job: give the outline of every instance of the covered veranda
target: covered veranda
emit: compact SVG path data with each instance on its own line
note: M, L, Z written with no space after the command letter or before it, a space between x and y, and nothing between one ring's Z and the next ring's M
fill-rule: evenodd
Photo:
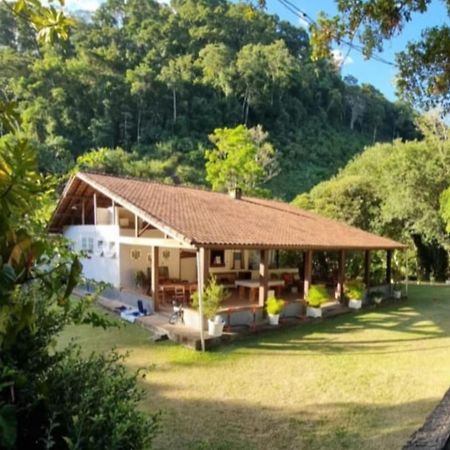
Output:
M371 287L371 256L377 252L384 252L385 266L384 284L389 291L392 279L392 256L394 251L406 249L403 244L293 206L283 202L242 196L238 190L229 195L190 187L166 185L154 182L92 173L78 173L68 182L49 225L49 230L63 233L76 248L89 254L83 261L83 272L86 277L110 283L121 294L133 285L135 272L148 269L150 282L149 291L154 310L162 312L170 310L172 301L183 302L196 319L190 324L203 335L204 325L201 311L193 311L189 306L189 298L195 290L201 295L209 277L214 276L229 289L230 295L223 303L223 314L246 314L253 317L253 323L263 318L264 304L271 290L286 301L285 316L302 317L308 292L312 285L319 282L327 285L331 304L337 307L343 306L346 261L351 253L361 255L361 276L367 287ZM297 255L295 264L280 267L275 260L277 252L290 252ZM329 271L318 270L325 254L334 261Z

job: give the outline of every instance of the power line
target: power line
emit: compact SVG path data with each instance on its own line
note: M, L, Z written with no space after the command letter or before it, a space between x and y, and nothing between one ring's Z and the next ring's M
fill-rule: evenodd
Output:
M289 11L296 16L301 20L305 21L309 26L313 25L317 26L317 22L310 16L296 5L289 0L276 0ZM339 39L339 42L345 45L351 49L356 51L364 55L364 48L350 41ZM396 64L380 56L376 55L371 55L370 59L374 60L393 67L397 67Z

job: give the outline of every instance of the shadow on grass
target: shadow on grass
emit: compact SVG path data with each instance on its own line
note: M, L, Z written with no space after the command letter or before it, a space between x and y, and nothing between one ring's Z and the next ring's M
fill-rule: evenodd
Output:
M392 449L401 447L413 431L419 427L440 399L430 399L400 404L367 404L342 401L338 403L326 403L290 406L279 408L248 404L228 400L212 401L205 399L187 399L173 386L157 385L149 381L146 386L148 396L144 409L152 412L159 408L162 412L161 430L154 444L155 449L217 450L258 449L306 449L310 450L323 449ZM305 388L297 385L292 388Z
M406 301L376 309L362 311L356 314L351 314L326 319L320 322L301 325L295 328L274 331L259 335L250 337L246 340L232 344L228 350L220 350L239 353L251 350L257 350L256 354L267 354L267 351L279 352L279 351L300 353L313 351L319 354L348 353L362 352L369 355L372 350L376 354L424 351L447 347L446 345L430 346L423 348L414 347L406 348L407 343L412 344L446 337L450 336L450 289L443 287L434 289L430 300L422 297L429 291L430 287L415 287L412 298ZM353 332L368 331L366 340L363 334L353 335ZM401 348L395 347L404 344ZM379 333L379 339L375 338Z

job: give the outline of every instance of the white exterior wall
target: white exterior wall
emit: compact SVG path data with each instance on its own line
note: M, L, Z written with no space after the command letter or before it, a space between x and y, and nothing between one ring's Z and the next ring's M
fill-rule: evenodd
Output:
M119 235L119 227L112 225L70 225L64 229L63 234L66 238L73 242L75 251L82 251L82 238L92 238L94 242L94 251L89 258L84 258L80 261L83 265L83 274L86 278L109 283L116 287L120 287L120 272L119 268L120 262L120 250L118 241ZM115 256L109 255L108 248L110 242L114 242L115 252ZM103 255L98 252L98 241L103 241L104 254Z
M127 288L135 289L135 273L140 270L146 273L147 268L151 267L151 246L145 246L121 244L120 259L120 272L121 286ZM159 266L168 266L169 278L180 279L191 281L197 280L196 267L196 258L180 259L180 249L159 247ZM164 238L164 233L159 230L152 229L144 231L140 237L149 238ZM134 237L135 233L134 229L121 228L120 231L121 236L127 236ZM140 256L137 260L132 258L131 254L134 249L140 251Z

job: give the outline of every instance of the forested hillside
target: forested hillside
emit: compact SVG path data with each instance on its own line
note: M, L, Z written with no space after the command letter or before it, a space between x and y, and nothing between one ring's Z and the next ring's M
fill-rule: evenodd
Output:
M39 144L41 165L45 171L64 173L72 167L77 157L94 148L122 148L127 152L134 152L133 159L147 158L138 174L176 182L205 183L204 152L209 145L208 137L217 127L234 127L242 122L248 126L262 125L279 154L280 172L269 184L274 195L290 199L332 175L367 144L396 138L411 139L417 136L410 109L403 104L389 102L373 86L359 85L352 77L342 78L337 67L329 61L311 62L308 36L305 31L245 3L231 3L224 0L173 0L170 7L151 0L109 0L92 15L78 14L69 40L47 49L37 48L30 27L14 19L5 3L0 5L0 92L9 99L17 99L22 114L24 131Z

